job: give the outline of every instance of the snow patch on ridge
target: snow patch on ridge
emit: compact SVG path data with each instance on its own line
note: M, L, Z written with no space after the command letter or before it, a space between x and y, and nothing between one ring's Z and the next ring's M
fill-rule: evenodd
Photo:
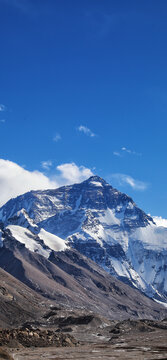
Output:
M153 300L155 301L166 308L167 308L167 303L160 301L156 299Z
M38 235L41 240L43 240L44 244L50 248L51 249L55 251L62 251L66 250L68 246L67 245L66 241L57 236L52 234L48 232L43 229L41 229Z
M91 184L98 187L102 187L104 186L100 183L102 182L95 181L91 181L90 184Z
M10 225L5 228L9 230L14 238L21 243L24 244L26 248L33 252L36 252L45 257L48 258L50 254L51 250L49 249L44 249L42 245L43 244L37 243L39 242L35 239L36 235L35 235L30 231L27 229L20 226L14 225Z
M33 233L29 230L28 229L21 226L15 225L10 225L5 228L9 230L14 238L18 241L24 244L26 248L33 252L36 252L42 255L47 258L48 258L52 250L55 251L62 251L66 250L68 246L66 241L57 236L50 233L41 228L40 232L37 235ZM1 245L1 236L0 238L0 247Z
M110 225L110 226L113 225L120 225L120 219L118 219L115 215L115 211L109 208L107 208L107 210L102 213L99 217L100 222L103 224Z

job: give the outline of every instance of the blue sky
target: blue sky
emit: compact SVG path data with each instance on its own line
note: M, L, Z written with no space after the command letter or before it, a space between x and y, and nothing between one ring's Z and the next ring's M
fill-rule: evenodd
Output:
M59 184L82 180L92 172L103 177L120 190L132 196L136 203L149 214L167 217L166 205L167 201L166 137L167 131L167 48L166 44L167 34L167 0L102 0L0 0L0 32L1 36L0 77L0 147L1 150L0 177L1 189L10 196L11 183L15 169L14 164L18 164L22 173L26 170L32 174L38 171L38 175L45 176L46 184L41 186L47 186L46 178Z

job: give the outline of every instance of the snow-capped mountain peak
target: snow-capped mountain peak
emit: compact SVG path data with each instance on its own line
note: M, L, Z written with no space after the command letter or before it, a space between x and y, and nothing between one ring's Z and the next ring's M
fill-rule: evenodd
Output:
M81 183L62 187L57 189L40 191L32 191L9 201L0 210L0 219L4 224L4 226L10 226L14 225L26 228L34 233L38 234L42 231L53 234L70 246L75 248L88 257L95 261L110 273L140 289L145 292L150 296L167 297L166 255L167 257L167 229L158 227L152 218L139 208L129 196L120 192L98 176L92 176ZM53 250L54 239L51 240L52 245L45 244Z

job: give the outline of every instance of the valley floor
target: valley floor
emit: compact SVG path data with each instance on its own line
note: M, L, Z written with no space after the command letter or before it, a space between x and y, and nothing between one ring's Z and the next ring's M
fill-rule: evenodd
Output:
M17 350L10 351L11 354L14 360L40 360L38 359L49 360L69 360L73 359L78 360L95 360L130 359L144 360L163 359L167 359L167 330L157 329L153 332L135 332L119 336L114 336L108 341L104 342L104 340L99 338L98 343L93 343L85 344L74 347L61 347L39 348L29 348Z
M77 360L91 360L98 359L96 360L129 359L147 360L158 359L167 359L167 349L166 345L161 347L161 346L146 347L144 346L134 346L130 347L126 344L116 344L115 346L109 345L98 345L80 346L76 348L71 349L67 348L47 348L43 349L23 350L18 352L14 354L13 359L16 360L37 360L42 359L53 360L61 360L59 359L68 360L74 359Z

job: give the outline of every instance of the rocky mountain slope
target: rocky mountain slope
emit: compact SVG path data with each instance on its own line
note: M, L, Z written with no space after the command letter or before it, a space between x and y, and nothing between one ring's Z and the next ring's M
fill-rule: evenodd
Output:
M15 238L22 243L30 250L43 256L48 259L51 255L51 251L64 251L70 247L74 248L94 261L115 277L143 291L149 296L165 302L167 297L167 228L163 227L159 227L154 223L153 219L138 208L131 198L115 189L98 176L94 176L80 184L76 184L53 190L41 191L32 191L11 200L0 209L0 216L1 226ZM1 232L1 238L0 243L3 247L3 235Z
M76 249L68 249L58 252L52 251L48 258L42 255L37 252L28 250L25 245L21 243L13 237L9 229L2 231L3 237L3 246L0 250L0 267L9 273L23 283L47 299L56 302L59 306L71 309L76 309L92 311L102 316L112 319L143 318L158 319L166 317L167 310L144 295L137 290L121 282L106 272L94 262L81 254ZM30 230L27 236L30 236ZM30 301L31 299L31 291L30 293Z
M47 301L34 291L12 276L1 268L0 269L0 328L9 328L15 326L19 326L26 321L34 321L42 315L45 311L45 302L46 304L46 309L48 308Z

